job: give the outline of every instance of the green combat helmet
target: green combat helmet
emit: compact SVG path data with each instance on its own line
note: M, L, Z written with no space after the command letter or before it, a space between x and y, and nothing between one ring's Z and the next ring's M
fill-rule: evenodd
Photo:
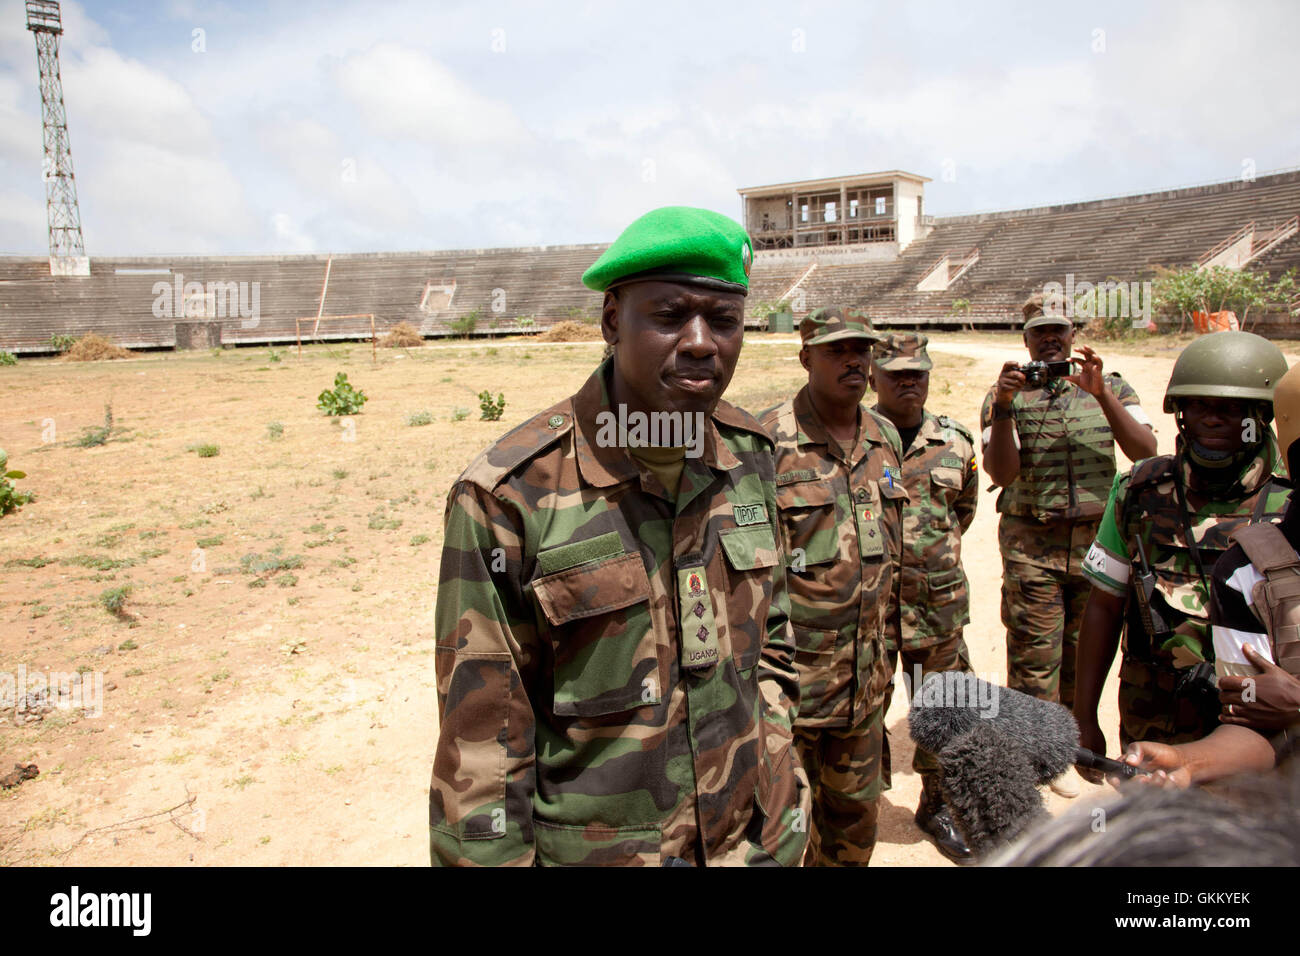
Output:
M1175 414L1178 428L1193 462L1203 467L1222 468L1239 461L1241 456L1224 457L1207 454L1204 449L1195 448L1185 435L1180 407L1181 400L1191 398L1216 398L1245 400L1254 404L1257 416L1264 426L1273 420L1273 389L1287 371L1286 359L1278 347L1263 337L1245 331L1224 331L1203 336L1186 347L1176 361L1164 399L1164 412ZM1260 442L1266 440L1266 429L1260 428L1254 443L1243 450L1243 455L1253 456Z

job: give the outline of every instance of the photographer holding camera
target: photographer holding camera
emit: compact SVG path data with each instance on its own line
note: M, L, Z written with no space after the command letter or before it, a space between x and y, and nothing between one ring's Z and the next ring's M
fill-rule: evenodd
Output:
M1134 461L1156 455L1156 439L1134 389L1116 373L1102 375L1103 361L1090 347L1080 346L1081 359L1069 356L1074 337L1072 321L1055 309L1046 314L1042 297L1037 295L1024 304L1024 341L1032 361L1028 367L1008 361L984 402L981 419L984 471L1003 489L998 499L1000 551L1003 557L1002 620L1007 629L1008 687L1072 708L1078 635L1091 584L1083 575L1083 559L1096 534L1116 470L1114 442ZM1073 769L1051 785L1056 792L1071 797L1081 792ZM1062 375L1072 361L1078 365L1076 374Z

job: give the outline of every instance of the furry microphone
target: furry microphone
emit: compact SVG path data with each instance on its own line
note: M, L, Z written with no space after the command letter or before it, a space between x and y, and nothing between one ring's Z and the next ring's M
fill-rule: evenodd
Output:
M984 681L967 672L941 672L928 675L915 694L909 713L909 726L912 739L923 748L937 755L957 738L972 731L977 725L986 725L1018 744L1028 759L1039 784L1054 779L1076 764L1123 777L1130 777L1139 771L1133 766L1099 756L1079 746L1079 729L1072 713L1063 706Z
M954 822L977 858L1012 841L1046 813L1043 799L1036 786L1036 772L1022 747L985 721L978 723L967 732L953 739L938 755L942 765L941 788Z

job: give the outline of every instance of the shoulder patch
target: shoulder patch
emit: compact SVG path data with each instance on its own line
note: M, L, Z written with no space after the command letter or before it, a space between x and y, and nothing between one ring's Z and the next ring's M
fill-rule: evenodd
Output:
M459 480L470 482L490 490L494 488L519 466L558 441L564 435L574 428L571 398L564 400L516 427L491 444L474 459L461 475Z
M963 436L969 442L973 445L974 441L973 433L962 423L947 416L939 416L938 419L941 427L947 428L951 428Z

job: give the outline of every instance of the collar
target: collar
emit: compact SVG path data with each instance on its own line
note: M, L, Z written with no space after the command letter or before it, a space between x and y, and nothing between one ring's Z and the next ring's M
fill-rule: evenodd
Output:
M1276 473L1281 474L1271 433L1261 445L1255 456L1251 457L1228 481L1212 484L1204 479L1202 471L1194 467L1185 453L1184 438L1180 435L1176 438L1177 455L1177 467L1181 469L1181 475L1187 489L1203 496L1218 498L1239 493L1244 497L1249 497L1259 491Z
M615 445L601 445L596 439L600 429L599 421L609 421L602 413L618 416L610 400L608 378L612 373L612 358L606 358L571 399L575 429L575 448L580 475L587 483L596 487L609 487L637 480L642 472L626 448ZM721 401L707 422L700 461L714 470L729 470L739 465L740 461L726 444L717 429L717 422L742 428L747 427L733 406ZM686 458L688 468L694 459Z

